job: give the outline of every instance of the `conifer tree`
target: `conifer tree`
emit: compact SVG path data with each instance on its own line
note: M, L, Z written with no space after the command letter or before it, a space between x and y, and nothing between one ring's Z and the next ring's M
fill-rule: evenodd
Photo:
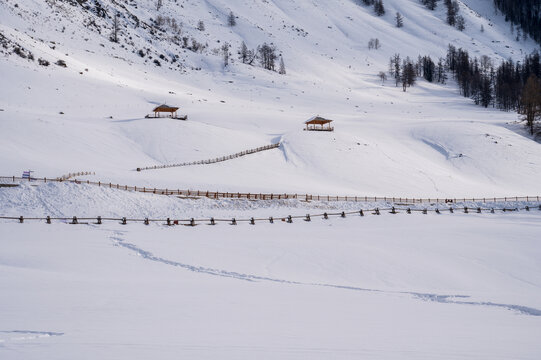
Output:
M374 10L377 16L383 16L385 13L384 5L383 4L383 0L375 0L374 5Z
M460 15L456 17L456 28L460 31L466 30L465 29L465 20L463 16Z
M452 26L455 26L456 22L456 17L458 13L459 9L458 1L454 0L444 0L444 5L445 5L447 9L446 18L447 23Z
M398 12L397 11L395 17L396 27L399 28L403 27L403 16Z
M228 24L231 28L232 27L236 25L236 18L233 12L231 11L229 15L228 16Z

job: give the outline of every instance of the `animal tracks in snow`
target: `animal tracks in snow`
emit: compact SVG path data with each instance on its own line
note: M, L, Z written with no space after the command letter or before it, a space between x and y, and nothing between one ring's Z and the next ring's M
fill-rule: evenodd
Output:
M133 244L126 242L120 237L123 233L115 232L111 238L117 246L130 250L146 260L157 262L191 271L215 276L232 278L247 281L265 281L292 285L309 286L313 286L347 290L399 295L401 294L408 295L420 300L447 304L468 305L484 306L502 308L520 313L520 314L532 316L541 316L541 310L539 309L513 304L504 304L491 302L469 301L470 296L466 295L445 295L429 293L422 293L406 291L397 291L374 289L325 283L314 283L288 280L241 273L219 269L197 266L183 263L163 258L155 255Z
M43 331L25 330L0 330L0 343L5 343L15 341L26 341L33 340L41 338L55 337L64 335L64 333L56 332Z

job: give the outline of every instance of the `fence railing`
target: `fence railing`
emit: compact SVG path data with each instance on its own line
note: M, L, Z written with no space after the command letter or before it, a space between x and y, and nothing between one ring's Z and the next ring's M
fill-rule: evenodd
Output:
M326 212L322 213L276 217L271 216L266 218L256 217L234 218L176 218L172 217L162 218L139 218L117 217L104 217L100 216L94 217L50 217L0 216L0 219L7 220L17 220L20 224L28 220L44 221L48 224L57 221L73 224L87 224L91 223L100 225L104 222L117 222L123 225L130 223L141 223L148 225L151 223L161 223L168 226L177 225L195 226L200 224L215 225L219 223L228 223L231 225L236 225L243 222L253 225L257 223L267 222L271 223L280 222L292 223L296 220L303 220L309 222L315 219L320 219L327 220L333 217L345 218L350 215L364 216L366 215L397 214L401 213L410 214L417 212L425 215L431 212L438 214L447 213L451 214L460 212L466 214L480 214L484 212L488 212L493 214L497 211L505 213L516 212L525 210L528 211L537 209L541 212L541 205L534 207L526 206L522 207L508 208L457 207L437 208L432 209L424 208L398 208L394 207L386 208L377 208L361 209L353 211Z
M188 162L173 164L158 165L145 167L139 167L135 170L139 171L148 170L161 169L175 167L189 166L196 165L211 164L225 161L251 154L272 149L280 147L280 143L275 143L277 144L273 144L247 150L233 154L220 157L203 160Z
M61 180L66 180L79 176L91 175L95 175L95 172L84 171L86 172L69 173L61 176L56 179Z
M194 190L188 190L121 185L107 182L72 179L65 180L53 178L54 179L40 178L29 178L0 176L0 180L16 182L17 181L26 182L30 181L47 182L67 182L77 184L86 184L128 191L132 191L162 195L186 197L204 197L214 199L235 199L258 200L284 200L293 199L303 201L328 201L363 202L382 202L398 204L447 203L468 202L481 202L485 203L498 202L540 201L541 195L527 196L494 197L460 198L426 198L355 196L341 196L281 193L251 193L229 192L221 192Z

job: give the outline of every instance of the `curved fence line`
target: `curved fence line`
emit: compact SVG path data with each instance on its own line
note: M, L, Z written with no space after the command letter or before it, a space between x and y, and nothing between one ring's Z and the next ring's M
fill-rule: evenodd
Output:
M247 150L233 154L221 157L203 160L173 164L160 165L145 167L139 167L135 170L139 171L148 170L161 169L175 167L189 166L194 165L211 164L225 161L247 155L276 148L280 147L280 143L275 143L277 144L273 144Z
M426 214L433 212L437 214L441 214L445 212L452 214L456 212L478 214L488 211L493 214L497 211L505 212L516 212L524 210L529 211L535 209L527 206L520 208L486 208L476 207L472 208L464 207L450 207L442 209L437 208L433 209L425 209L398 208L394 207L388 208L384 208L360 209L355 211L327 212L322 213L279 217L257 218L253 217L247 218L196 218L182 219L166 217L161 219L116 217L79 217L75 216L71 217L28 217L20 216L18 217L0 216L0 219L11 220L18 220L19 223L24 223L25 220L32 220L45 221L48 225L55 221L69 222L71 224L89 224L89 221L96 221L92 223L99 225L106 221L113 221L118 222L123 225L127 225L128 222L138 222L147 225L151 223L162 223L169 226L174 225L178 225L195 226L201 223L205 223L209 225L215 225L220 222L224 222L233 225L243 222L254 225L258 222L266 222L273 223L276 221L280 222L292 223L296 220L299 219L309 222L314 218L318 218L326 220L332 217L339 217L344 218L348 215L353 215L364 216L369 214L376 215L381 215L382 213L395 214L403 213L407 214L411 214L415 212ZM541 212L541 205L538 205L537 209Z
M90 172L86 171L84 172L70 173L60 176L62 177L55 178L58 180L66 180L79 176L91 175L95 175L95 172Z
M541 195L527 196L493 197L463 198L412 198L390 197L356 196L333 196L327 195L262 193L219 192L194 190L169 189L169 188L162 189L156 188L132 186L115 184L108 182L95 181L71 179L66 180L58 179L36 178L26 178L11 176L0 176L0 180L27 182L32 181L45 182L67 182L77 184L86 184L122 190L163 195L176 196L188 198L193 197L193 198L204 197L214 199L235 199L258 200L286 200L293 199L303 201L334 201L357 202L388 202L400 205L433 203L481 202L485 203L498 202L540 201Z

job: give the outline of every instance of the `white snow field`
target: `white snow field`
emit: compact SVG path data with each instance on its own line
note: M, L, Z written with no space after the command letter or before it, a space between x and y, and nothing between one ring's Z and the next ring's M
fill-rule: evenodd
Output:
M538 359L541 352L539 337L541 326L541 248L539 240L540 213L427 215L402 213L395 215L316 219L311 222L244 224L188 227L155 225L78 225L34 223L3 223L0 244L0 319L0 353L3 359L46 359L97 358L111 359L184 358L211 359L329 359Z
M160 11L152 0L4 0L0 2L0 176L20 176L24 170L48 179L83 170L95 173L78 179L142 187L235 192L438 198L541 196L541 146L527 135L516 114L479 107L460 95L453 80L444 85L419 80L405 92L390 79L382 83L377 73L388 70L389 57L396 53L416 59L418 55L444 57L449 44L466 49L472 56L490 56L495 64L508 57L516 61L540 46L528 39L516 41L502 15L494 13L491 0L458 1L467 26L463 33L446 25L443 3L432 13L415 0L385 0L386 15L379 17L357 1L225 0L164 0ZM130 192L82 184L25 182L11 188L0 182L0 217L26 217L24 223L0 218L0 359L23 359L539 359L541 355L541 213L538 202L451 204L456 207L523 209L506 212L404 213L410 204L190 199ZM236 52L243 40L251 50L265 42L274 44L286 63L286 76L238 61ZM208 159L279 142L279 148L214 164L141 171L135 168ZM163 219L271 217L274 222L166 227ZM392 207L400 207L399 214L333 216L329 219L281 221L286 216ZM111 222L70 225L63 221L29 220L46 217L162 218L151 225ZM145 118L157 104L177 105L188 121ZM335 132L305 132L303 122L316 114L334 120ZM150 29L158 15L182 23L182 34L167 25ZM112 19L118 10L121 27L119 44L110 41ZM183 36L208 46L200 53L181 46ZM220 49L226 41L232 46L230 64L225 68ZM11 53L17 46L34 55L33 61ZM396 28L393 18L398 10L404 17L404 28ZM367 43L377 37L383 47L368 51ZM447 207L435 203L416 205L415 210ZM236 27L225 24L230 10L236 15ZM38 58L50 61L50 66L38 66ZM66 68L53 64L64 59ZM195 29L204 20L205 31Z

